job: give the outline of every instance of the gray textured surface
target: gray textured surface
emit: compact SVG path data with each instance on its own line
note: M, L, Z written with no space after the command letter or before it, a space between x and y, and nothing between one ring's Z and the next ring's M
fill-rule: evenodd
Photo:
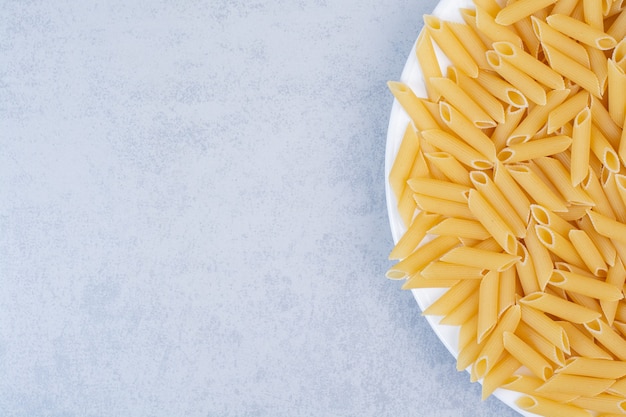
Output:
M409 1L147 1L0 0L0 389L0 416L13 416L515 416L495 398L481 404L478 386L469 384L467 373L456 373L453 360L428 327L410 293L384 278L391 241L384 204L383 153L391 97L384 82L397 78L418 31L422 14L431 10L435 2Z

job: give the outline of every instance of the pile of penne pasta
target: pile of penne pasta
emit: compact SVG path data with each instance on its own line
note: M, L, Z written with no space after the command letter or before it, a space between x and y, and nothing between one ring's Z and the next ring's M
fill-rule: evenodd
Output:
M606 416L626 414L626 302L624 295L626 272L626 0L514 0L501 7L496 0L474 0L475 9L460 9L464 23L448 22L427 14L415 49L428 97L419 97L403 82L388 82L389 88L410 119L388 178L406 229L389 256L398 262L387 271L387 278L406 280L403 289L447 288L443 295L427 308L423 314L441 316L440 324L459 326L458 370L469 369L472 381L482 380L483 399L500 387L524 394L517 401L518 407L543 416ZM437 47L452 63L445 69L437 58Z

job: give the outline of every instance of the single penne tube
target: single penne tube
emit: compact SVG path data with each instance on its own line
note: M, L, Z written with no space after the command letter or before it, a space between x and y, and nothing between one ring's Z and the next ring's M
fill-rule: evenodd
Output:
M419 251L414 252L406 258L396 264L389 269L386 274L387 278L394 279L403 279L415 274L420 271L431 262L439 258L451 249L459 244L459 240L455 237L443 236L436 238L420 247Z
M594 397L588 397L582 396L575 399L570 402L571 405L593 411L603 413L611 413L611 415L603 414L599 415L599 417L623 416L626 412L626 399L622 396L618 396L606 394L600 394Z
M624 92L626 89L626 72L614 62L611 58L608 62L608 75L609 113L614 122L619 126L623 126L626 109L626 98Z
M616 124L611 117L608 110L600 99L594 96L590 96L590 107L592 114L593 126L599 130L606 138L614 149L618 149L620 140L622 133L622 127Z
M478 315L472 317L467 321L460 326L459 333L459 340L457 346L459 352L465 348L471 342L476 340L478 319ZM471 281L467 280L462 282L477 283L477 281Z
M599 378L619 379L626 376L626 361L619 361L606 359L583 357L572 357L567 360L563 367L556 370L557 373L576 375Z
M459 352L457 359L456 370L461 371L467 369L473 364L480 353L485 342L477 343L476 339L476 335L474 332L473 339L468 342ZM469 320L463 323L463 324L467 323Z
M626 303L619 303L616 312L615 320L620 320L618 321L626 322Z
M564 102L568 96L569 90L553 90L546 93L546 105L538 105L534 107L528 112L527 116L511 133L507 139L507 145L517 144L531 140L546 125L550 112L556 108Z
M484 156L460 139L450 134L438 129L432 129L421 132L424 140L442 151L447 152L453 156L459 161L472 168L477 169L490 169L494 164Z
M523 42L512 26L506 26L496 23L494 16L490 15L486 10L480 7L476 7L475 13L476 19L476 24L478 31L482 33L493 42L503 40L508 41L520 47L523 47ZM491 46L490 44L486 46Z
M563 135L561 136L555 136L543 139L537 139L526 142L509 145L498 153L498 159L503 163L513 163L526 161L538 158L544 156L550 156L564 151L571 146L572 138Z
M582 90L570 97L560 105L551 110L548 116L548 122L547 120L548 128L547 133L550 134L554 133L568 122L576 117L583 109L589 105L589 94L586 90Z
M495 165L493 182L509 202L517 215L524 223L527 223L530 213L530 201L524 192L510 174L502 163L498 161Z
M602 90L598 78L594 72L562 52L554 46L548 45L544 45L543 49L550 65L554 70L563 76L570 79L579 85L593 95L597 97L602 97Z
M553 344L524 322L520 322L515 332L516 335L535 350L549 360L558 366L562 366L565 362L565 356L564 352Z
M440 216L436 214L420 211L415 218L407 230L398 241L389 255L389 259L403 259L405 258L415 251L426 235L427 232L440 221Z
M536 274L533 261L524 245L518 242L518 255L521 259L515 265L517 273L522 290L522 295L526 295L532 293L540 291L540 286Z
M623 40L626 37L626 13L623 9L617 17L606 31L607 34L617 40L622 40L620 43L623 43Z
M520 164L511 164L506 167L508 172L521 187L535 202L555 212L567 212L567 206L560 196L553 192L549 186L539 178L537 174L528 166Z
M567 335L572 351L579 356L582 356L590 358L607 359L613 360L613 358L608 352L604 351L601 347L594 343L593 339L587 334L571 323L566 321L558 321L557 323L563 328Z
M474 216L470 210L467 204L439 198L421 194L413 194L417 206L420 210L448 217L455 217L473 220Z
M491 72L481 70L476 78L475 78L477 82L494 96L506 103L517 108L524 108L528 106L528 101L522 92L509 83Z
M525 108L519 108L508 105L504 114L504 121L496 126L491 136L492 141L493 141L497 151L499 151L505 147L507 139L520 123L525 112Z
M537 395L524 395L515 400L515 404L523 410L542 416L591 417L591 414L587 411L581 408L547 399Z
M510 3L499 11L495 18L496 23L503 25L510 25L521 19L529 16L538 11L555 3L557 0L520 0Z
M491 371L484 376L481 395L483 400L487 398L522 366L522 363L516 358L511 355L505 353L495 366L493 367Z
M619 172L621 166L618 154L605 136L595 124L592 124L591 128L590 147L591 150L602 163L604 167L613 173Z
M600 304L598 300L588 296L576 292L570 291L566 291L565 296L567 298L572 302L588 309L602 314L602 310ZM552 288L559 288L554 286L549 287Z
M521 238L525 237L526 231L525 219L520 218L504 194L500 189L488 175L481 171L474 171L470 173L470 179L473 185L497 212L501 214L501 217L516 237Z
M566 202L575 205L581 205L589 207L594 206L594 202L584 190L580 187L574 187L571 183L570 174L566 168L562 165L560 161L554 158L541 156L534 159L534 163L538 165L541 170L564 198Z
M623 298L622 289L615 286L599 280L571 272L559 270L554 270L549 283L554 286L564 289L569 292L574 292L601 300L612 301L616 301Z
M424 310L422 314L427 315L444 316L450 313L455 308L464 301L472 294L477 291L480 285L480 281L474 280L461 280L449 289L440 297Z
M478 268L484 268L501 272L511 267L520 260L520 256L516 256L506 253L502 253L479 249L471 247L460 246L443 255L440 260L446 262L462 265L471 266Z
M562 51L566 51L572 60L585 68L589 68L590 64L588 54L584 47L572 39L553 28L544 21L533 16L531 18L533 29L535 33L542 43L542 48L545 54L546 47L558 48ZM551 65L552 69L556 71L567 78L569 78L562 73Z
M447 218L438 223L433 223L433 225L427 232L431 234L442 236L457 236L460 238L465 238L481 240L485 240L491 236L487 230L477 221L457 218Z
M504 59L537 81L553 89L561 90L565 89L563 77L548 66L537 59L517 46L509 42L501 41L492 43L492 48Z
M505 312L489 336L484 342L479 354L474 364L474 372L479 379L484 377L494 366L504 350L503 335L506 331L513 332L519 323L521 316L519 305L514 305Z
M430 167L426 162L424 155L421 148L416 155L414 160L413 165L407 179L410 178L416 178L431 177ZM405 190L411 187L406 187L405 183ZM421 136L418 132L418 138ZM420 142L424 142L421 139Z
M572 162L570 174L570 181L573 186L579 185L587 175L589 170L589 161L591 141L591 113L590 108L586 107L578 113L574 119L572 137L571 154Z
M563 236L567 236L570 231L577 228L576 227L556 214L542 206L537 204L531 204L530 208L532 217L538 225L549 227L550 229Z
M480 281L479 294L479 298L477 330L476 340L479 343L486 339L497 323L498 319L499 272L492 270Z
M594 211L588 209L587 214L594 228L600 235L626 243L626 224L617 221Z
M525 245L532 259L535 270L535 274L541 291L545 289L550 277L552 273L553 265L549 250L543 245L536 234L535 225L536 225L535 221L531 219L528 226L526 236L524 240Z
M617 182L616 175L607 169L602 171L600 180L606 196L615 214L616 220L621 223L626 223L626 205L622 200L619 193L619 188Z
M432 152L430 153L425 153L424 156L427 161L437 167L451 182L464 185L471 185L471 183L468 170L456 159L450 154L446 152Z
M598 341L611 353L621 360L626 360L626 340L616 332L609 325L599 318L597 318L584 323L585 328L589 331L594 338Z
M616 250L617 256L622 262L622 263L626 263L625 261L626 259L626 244L623 242L615 239L611 239L611 243L612 243Z
M479 296L478 292L474 292L462 303L460 304L449 313L442 318L439 323L443 325L448 325L459 326L466 322L470 319L477 314L478 310L479 300Z
M604 93L606 90L608 78L608 59L604 51L600 50L588 45L584 45L589 57L590 63L590 69L593 71L597 78L600 86L600 90Z
M603 186L593 170L589 170L588 175L581 184L581 186L593 200L595 202L594 211L614 219L616 218L613 208L606 194Z
M535 390L545 382L539 378L528 375L518 375L516 374L505 380L501 387L508 390L530 395L536 395ZM562 403L568 402L578 397L578 395L553 393L542 393L543 398L545 398Z
M424 15L424 23L427 30L436 43L455 66L461 69L470 76L476 77L478 73L478 67L476 63L462 45L449 28L442 20L435 16L431 15Z
M420 100L411 89L409 86L401 82L395 81L389 81L387 84L390 90L396 99L407 114L417 129L421 131L429 129L435 129L439 127L428 111Z
M476 20L477 18L476 13L476 9L464 8L458 8L463 21L470 27L474 30L481 40L485 46L489 47L492 43L492 41L489 37L479 30L477 24Z
M475 127L480 129L485 128L494 127L496 124L487 113L482 110L481 108L471 97L449 78L442 77L440 78L431 78L430 82L439 93L453 106L470 121ZM448 124L452 130L454 128ZM445 121L443 114L442 117Z
M535 34L533 30L531 20L529 16L525 18L521 19L514 23L514 27L516 31L522 40L525 49L530 55L538 58L541 44L539 40Z
M604 18L602 5L602 1L594 0L583 0L583 14L586 25L587 24L591 27L597 30L603 31L604 25ZM552 11L552 14L562 14L557 12ZM564 14L569 16L569 13Z
M595 311L547 293L536 292L523 297L519 302L544 312L569 321L573 323L587 323L598 318L601 314Z
M543 392L554 392L574 394L584 396L593 397L603 392L615 382L615 379L589 377L585 376L573 375L562 373L557 373L541 386L536 389L539 396Z
M399 148L390 171L388 179L390 185L397 199L399 199L406 185L406 182L409 177L414 162L419 150L419 142L417 133L411 123L408 123Z
M505 350L509 352L514 357L530 370L535 376L545 381L553 375L553 368L547 360L512 332L504 332L503 337L503 342Z
M421 272L422 276L427 279L443 279L466 280L480 280L487 274L488 270L485 268L454 264L441 261L433 261L424 268Z
M487 250L490 251L495 252L499 252L501 249L500 245L497 242L492 236L487 239L479 242L472 246L473 247L477 249Z
M466 202L466 194L469 190L469 187L447 181L438 180L430 178L412 178L407 181L410 188L416 193L453 201L464 203Z
M482 130L477 127L475 123L471 121L464 115L448 103L441 101L439 104L441 117L445 124L464 141L483 155L492 161L496 159L496 152L495 145L488 136L484 134Z
M618 43L614 49L611 57L620 67L624 68L626 65L626 39L622 38Z
M510 306L515 304L517 292L516 291L516 280L517 276L515 268L510 268L499 273L498 302L498 317L500 317Z
M444 22L444 23L459 41L474 61L479 68L488 69L489 67L485 58L485 53L487 49L485 45L474 29L470 26L463 23L448 21Z
M589 236L584 230L570 230L568 234L568 238L578 253L585 264L588 270L598 277L605 277L608 272L608 267L602 256L602 255ZM621 294L621 290L618 287L618 289Z
M540 241L548 250L561 259L570 264L584 269L586 266L576 250L570 241L550 228L545 226L538 225L534 228Z
M400 216L403 222L403 224L407 229L410 225L414 217L417 206L415 201L413 197L413 192L409 187L405 187L405 188L398 202L397 207Z
M551 11L552 14L561 14L570 15L578 4L580 0L560 0L554 4L554 6Z
M453 81L475 101L491 118L499 124L504 122L505 114L503 105L499 100L477 82L475 79L468 76L451 65L447 71L447 76Z
M624 397L626 397L626 378L622 378L618 380L606 390L609 393L620 395Z
M473 0L474 7L480 8L484 10L491 16L495 18L496 14L502 9L501 4L499 4L497 0Z
M547 17L546 21L550 26L573 39L585 44L601 50L606 50L614 48L617 43L615 39L601 30L595 28L584 22L578 20L566 15L554 14Z
M424 106L428 111L439 127L443 130L449 133L453 133L451 129L447 126L441 118L439 111L439 106L438 102L433 102L426 99L420 99L420 100ZM426 152L430 152L435 151L435 148L431 146L430 148L423 143L420 143L422 151ZM418 135L422 133L419 131Z
M428 96L433 102L437 102L440 98L440 96L433 86L429 83L430 78L443 76L442 71L434 49L429 31L425 30L420 32L420 34L416 43L415 52L417 60L422 72L424 81Z
M609 268L605 282L618 288L623 289L626 276L626 270L620 258L617 258L615 264ZM619 302L617 301L609 301L601 300L600 302L602 310L609 326L613 325Z
M542 86L536 82L533 78L503 59L494 51L491 50L486 53L487 61L493 70L495 70L499 75L516 88L529 100L537 104L543 105L546 104L546 93Z
M508 253L515 254L517 249L517 241L513 233L498 213L478 191L473 189L469 191L468 203L469 209L476 218L494 238L503 249Z
M541 311L531 306L521 303L521 320L532 329L547 340L552 344L561 350L569 354L570 352L570 344L568 336L566 332L562 326L547 316Z

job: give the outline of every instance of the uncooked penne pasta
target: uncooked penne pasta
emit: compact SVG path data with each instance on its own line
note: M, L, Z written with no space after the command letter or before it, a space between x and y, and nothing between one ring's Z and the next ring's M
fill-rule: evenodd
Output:
M601 30L594 28L586 23L565 15L554 14L547 17L546 22L552 27L562 33L580 42L601 50L607 50L613 48L617 43L615 39Z
M476 77L478 73L478 67L476 63L462 45L449 28L438 17L430 15L425 15L423 20L428 31L431 36L447 57L452 61L454 65L461 69L470 76Z
M442 236L436 238L422 246L419 251L413 253L409 256L396 264L387 271L386 276L391 279L402 279L412 275L423 269L427 265L438 258L460 243L457 237Z
M535 395L523 395L515 401L515 404L522 409L538 415L547 416L587 417L591 417L591 414L587 411L581 408L551 400Z
M495 121L498 123L498 126L504 122L505 118L504 108L501 102L474 79L468 76L462 72L451 66L452 67L448 67L447 76L459 86L464 91L466 91L469 96L473 98L477 105Z
M595 319L584 323L585 328L590 332L592 336L598 340L607 350L621 360L626 360L626 341L601 319L597 318Z
M503 59L494 51L487 51L486 55L487 61L493 70L495 70L499 75L516 88L529 100L537 104L544 105L546 102L546 93L543 87L531 77L522 71Z
M565 136L554 136L549 138L532 140L527 142L509 145L498 153L498 159L503 163L513 163L531 160L544 156L550 156L564 151L571 146L572 138Z
M466 280L481 280L488 272L487 268L455 264L439 261L434 261L427 265L421 272L422 276L427 279L443 279Z
M583 357L572 357L566 361L565 366L560 368L555 372L566 374L576 375L599 378L618 379L626 376L626 361L619 361L606 359Z
M470 210L475 217L494 238L505 251L512 254L516 253L517 245L517 241L513 233L498 213L478 191L473 189L469 191L468 205Z
M479 296L478 292L474 292L462 303L461 303L448 314L440 320L440 324L447 325L454 325L459 326L468 321L472 317L476 315L478 311L479 300Z
M571 272L559 270L554 270L551 278L549 284L562 288L570 292L574 292L601 300L612 301L617 301L623 298L622 289L602 281Z
M509 105L505 110L503 122L498 124L491 135L492 142L493 141L497 151L499 151L505 147L507 139L519 124L525 112L525 108L519 108Z
M570 404L585 409L603 413L614 413L621 416L626 415L626 399L622 396L618 396L607 394L600 394L594 397L587 397L581 396L571 401ZM607 414L603 414L599 417L607 417Z
M515 303L517 294L516 289L516 268L509 268L499 274L498 301L498 318L511 306Z
M585 48L572 39L553 28L545 22L535 17L531 17L534 32L541 41L544 54L547 47L559 48L562 51L567 51L568 56L575 62L585 68L589 68L590 64L588 54ZM562 75L564 75L559 71L553 67L551 67Z
M548 66L512 43L500 41L492 43L492 48L502 57L513 65L539 82L553 89L561 90L565 88L563 77Z
M515 256L507 253L495 252L469 247L462 246L453 249L441 257L441 261L462 265L471 266L479 268L484 268L501 272L511 267L520 260L520 256Z
M476 360L473 367L478 378L484 377L493 367L504 350L503 338L502 337L505 332L513 332L519 323L521 316L519 305L514 305L509 308L502 316L498 323L492 331L488 338L484 343Z
M543 245L551 252L558 257L568 263L581 268L585 268L585 264L572 244L569 240L548 227L537 225L535 228L538 238Z
M508 104L518 108L523 108L528 106L528 101L521 91L506 81L490 72L484 71L479 71L476 81L494 96Z
M538 11L555 3L557 0L519 0L510 3L499 11L495 18L496 23L503 25L510 25L520 20L533 14Z
M505 353L491 371L486 374L483 380L482 393L482 399L484 400L490 395L510 377L517 370L522 366L522 363L516 358Z
M492 161L496 159L496 152L495 145L487 135L460 112L448 103L441 101L439 105L441 118L448 127L469 145L485 156L488 160ZM467 115L472 112L466 112ZM489 116L485 114L486 118Z
M410 174L415 158L419 150L419 143L417 133L411 124L408 124L406 129L395 159L389 174L389 183L397 199L399 199L403 192Z
M538 157L534 159L534 163L538 166L567 202L574 205L579 205L591 207L594 206L594 202L581 187L574 187L571 183L570 174L560 161L551 157ZM531 141L531 143L536 141Z
M577 230L570 230L568 236L570 241L578 253L585 264L588 270L598 277L606 277L608 270L608 268L598 248L594 245L593 241L585 231L575 229ZM622 290L618 288L620 294Z
M589 161L591 141L591 110L586 106L582 111L578 113L574 119L571 152L572 162L570 174L570 181L573 186L579 185L587 175L589 170Z
M626 276L626 270L620 258L618 258L613 266L609 268L605 282L618 288L623 289ZM609 326L613 325L619 302L617 301L609 301L601 300L600 302L602 310Z
M469 178L469 172L461 163L450 154L446 152L432 152L424 154L425 159L438 168L451 182L464 185L471 185Z
M416 128L420 131L430 129L435 129L439 127L428 111L409 86L401 82L389 81L388 83L388 87L412 121Z
M499 281L499 273L492 269L480 282L479 294L480 302L478 308L478 316L476 340L479 344L487 337L496 325L498 321Z
M622 132L621 126L618 126L612 119L608 110L600 100L596 97L590 95L590 107L592 114L593 125L605 136L613 148L617 149L619 147L619 143Z
M543 49L550 65L554 70L563 76L570 79L575 82L594 96L599 97L603 94L598 78L594 72L565 54L555 47L550 45L544 45Z
M420 211L414 219L412 223L394 247L389 256L389 259L403 259L409 256L415 250L425 237L427 232L440 220L440 216L436 214Z
M515 266L522 289L522 295L526 295L532 293L540 291L540 286L536 274L533 261L524 245L518 242L518 256L522 259L515 264Z
M555 346L564 352L570 354L570 344L568 335L562 326L548 317L541 311L523 303L521 305L521 320L529 326L534 331L535 331Z
M409 227L412 222L417 206L413 197L413 192L406 186L398 202L397 207L400 216L405 227L405 228Z
M504 332L503 337L504 348L515 358L525 366L536 376L544 381L551 377L553 373L552 367L547 360L512 332Z
M501 387L505 389L531 395L536 395L536 390L539 386L543 385L544 381L536 377L525 375L514 375L507 379ZM542 393L543 398L546 398L554 401L563 402L568 402L578 397L578 395L553 393Z
M412 178L407 181L410 188L416 193L453 201L464 203L466 202L466 195L469 191L469 187L451 182L438 180L430 178Z
M493 42L504 40L511 42L517 46L522 47L523 43L521 39L514 30L513 26L506 26L498 24L495 20L494 16L490 15L487 11L480 7L476 7L476 21L477 29Z
M440 96L430 82L430 78L437 77L442 77L442 71L436 56L431 37L428 31L422 31L419 36L416 45L415 52L417 60L422 72L424 81L428 96L433 102L439 101Z
M588 210L587 213L595 230L603 236L624 242L626 242L626 224L622 223L591 210Z
M442 78L431 78L430 81L436 90L453 106L470 121L477 128L485 128L494 127L496 123L480 107L471 97L449 78L440 77Z
M583 90L570 97L560 105L551 110L548 116L548 128L547 133L550 134L554 133L572 119L589 104L589 93L585 90Z
M602 163L605 168L612 173L617 173L620 169L620 162L618 154L605 136L595 124L592 124L591 129L591 133L590 148L593 153Z
M521 38L526 51L535 58L539 56L541 44L539 40L535 34L532 27L532 23L530 17L525 18L521 19L514 23L514 27L517 33Z
M573 231L576 227L553 212L540 205L532 204L530 207L532 217L538 225L545 226L557 233L563 236L567 236L572 229Z
M598 378L560 373L556 373L554 376L536 390L539 396L543 392L558 392L574 394L582 396L591 397L595 396L603 392L615 382L615 379L603 378Z
M415 200L417 206L420 210L448 217L454 217L472 220L474 219L474 215L469 209L467 203L462 203L421 194L414 194L413 197Z
M604 215L613 219L617 218L616 217L611 204L605 193L603 186L593 170L589 170L586 178L581 184L581 186L593 200L595 202L594 211Z
M445 24L460 42L479 68L488 69L489 67L486 61L485 54L487 48L473 28L463 23L453 22L445 22Z
M530 201L520 187L507 170L503 163L497 162L494 171L494 176L493 181L497 187L510 203L517 216L525 223L528 221L530 213Z
M456 218L447 218L438 223L433 223L431 228L428 231L428 233L440 236L455 236L473 239L484 240L490 237L489 233L478 221Z
M600 89L603 93L606 91L608 75L608 69L607 67L608 59L604 51L595 48L588 45L584 45L589 57L590 63L590 69L593 71L597 78L599 83Z
M596 344L591 337L584 333L572 323L564 321L559 321L558 324L563 328L567 335L572 351L580 356L591 358L606 359L612 360L613 357Z
M591 27L597 30L604 31L604 18L602 4L602 0L583 0L583 14L585 22ZM556 11L555 13L553 9L552 14L561 14Z
M625 38L626 34L626 13L623 9L618 16L607 30L606 33L610 36L617 40L621 40Z
M569 90L552 90L546 94L546 104L533 107L528 113L527 117L512 131L507 141L507 145L516 144L529 141L545 126L551 111L559 106L568 96Z
M423 315L429 315L444 316L448 314L477 290L480 285L480 281L476 280L460 280L459 282L446 291L446 292L423 311Z
M506 168L509 173L521 187L536 202L555 212L566 212L567 208L565 203L560 196L554 193L549 186L544 183L530 167L520 164L508 165Z
M552 272L553 266L551 256L549 251L540 241L536 233L534 220L530 220L524 242L529 253L532 258L538 283L541 291L545 289Z
M608 83L609 105L609 112L614 122L619 126L623 126L626 109L626 94L624 93L626 90L626 74L624 70L616 64L614 60L608 60Z
M562 299L550 294L537 292L523 297L519 302L530 306L539 310L567 320L573 323L587 323L598 318L601 314L597 312L569 301Z
M507 225L517 238L521 238L525 237L526 231L525 221L520 218L501 190L486 173L479 171L474 171L470 174L470 178L475 189L479 191L492 207L502 214L502 218Z
M459 161L475 169L490 169L494 165L491 161L460 139L439 129L432 129L421 132L425 141L435 146L442 151L447 152L453 156Z

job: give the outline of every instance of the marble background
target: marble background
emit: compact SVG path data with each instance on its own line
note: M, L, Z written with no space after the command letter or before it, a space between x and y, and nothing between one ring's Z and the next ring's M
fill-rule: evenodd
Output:
M212 416L516 416L494 397L481 403L479 386L455 370L454 361L428 327L410 293L384 277L392 244L384 198L383 162L386 129L392 98L384 82L398 77L421 25L421 15L433 9L434 1L218 0L122 0L96 1L0 0L0 415L5 417Z

